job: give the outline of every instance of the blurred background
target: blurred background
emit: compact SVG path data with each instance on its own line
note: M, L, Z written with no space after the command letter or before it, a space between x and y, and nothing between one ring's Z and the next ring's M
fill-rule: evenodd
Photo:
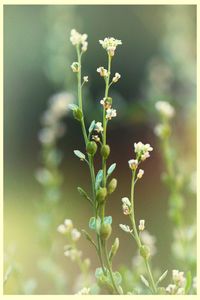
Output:
M44 6L4 5L4 242L5 266L14 261L18 271L7 282L4 293L9 294L31 293L40 294L57 294L49 277L43 276L38 265L39 258L48 254L38 238L39 230L36 222L38 211L37 205L43 201L43 193L42 188L35 179L35 172L41 164L41 146L38 140L38 133L41 127L40 119L47 106L48 100L52 95L65 91L74 95L76 100L76 79L69 66L76 58L74 49L69 41L70 30L75 27L79 32L88 34L89 48L83 58L83 73L89 76L89 82L84 91L84 108L88 126L93 119L101 120L101 109L99 102L104 92L104 84L95 70L100 66L106 66L106 54L97 41L109 35L122 40L123 45L118 47L113 62L113 73L119 72L123 78L110 89L118 116L109 124L108 139L111 149L110 163L117 162L115 176L118 180L118 188L109 201L106 214L113 216L113 236L119 236L121 246L113 267L129 265L136 251L134 243L119 228L118 223L127 223L121 209L121 197L129 196L130 182L130 173L127 161L133 157L133 143L139 141L151 144L154 149L150 159L144 163L145 176L138 184L136 191L136 219L145 219L147 228L156 238L157 252L154 264L165 269L173 267L169 256L172 227L167 215L167 190L160 178L164 167L161 150L153 129L158 120L154 105L157 100L167 100L176 108L176 115L173 121L173 144L178 154L179 163L192 181L196 163L196 7L191 5L122 6L111 5ZM63 121L66 127L65 136L57 143L64 156L60 168L63 175L62 194L55 220L56 225L53 237L59 247L54 259L63 270L58 276L64 287L63 293L73 293L75 279L79 271L63 254L64 239L56 232L56 228L66 218L71 218L78 229L88 229L88 219L93 215L90 206L78 195L76 187L81 186L90 191L90 183L88 169L73 154L74 149L84 150L83 142L79 125L69 112ZM99 265L94 250L83 236L79 243L85 257L91 257L93 270ZM185 218L192 223L196 218L196 202L185 196L186 205ZM195 188L191 181L191 187L195 194Z

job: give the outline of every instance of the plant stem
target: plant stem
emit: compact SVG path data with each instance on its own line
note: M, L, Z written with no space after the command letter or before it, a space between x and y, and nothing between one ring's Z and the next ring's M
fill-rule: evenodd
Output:
M132 173L131 188L131 210L130 219L132 224L134 235L134 237L136 241L137 245L139 249L143 246L139 235L138 232L135 220L135 215L134 202L134 198L135 180L136 171L135 169ZM155 282L153 278L153 277L149 263L148 259L143 257L146 267L149 279L151 283L152 287L154 293L157 294L157 290Z

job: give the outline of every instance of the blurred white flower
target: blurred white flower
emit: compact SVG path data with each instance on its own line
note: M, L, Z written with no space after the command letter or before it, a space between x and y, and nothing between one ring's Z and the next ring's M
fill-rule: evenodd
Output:
M74 62L71 64L71 68L73 72L78 73L80 70L80 66L78 62Z
M112 80L115 84L121 77L122 76L118 73L115 73L115 75Z
M124 231L128 233L131 233L132 231L128 225L120 224L119 223L120 228Z
M163 101L158 101L157 103L156 101L155 107L159 113L163 116L167 118L172 118L174 116L175 112L174 108L169 102Z
M57 231L62 234L65 234L67 231L66 226L64 224L60 224L57 228Z
M81 234L75 227L73 230L72 228L71 235L73 241L78 241L81 235Z
M175 284L179 286L179 287L183 287L186 281L186 278L184 276L184 272L180 272L177 270L172 270L172 278Z
M170 294L175 294L176 289L176 285L174 284L169 284L166 289L166 292Z
M76 295L86 295L90 294L90 288L87 288L85 287L81 289Z
M43 144L52 144L55 140L55 134L54 130L53 130L50 128L44 128L40 130L38 136L39 141Z
M129 166L131 170L136 170L136 169L138 165L138 160L136 159L132 159L128 161Z
M137 176L138 179L141 179L142 178L144 174L144 170L140 169L139 170Z
M72 29L71 32L70 40L74 46L76 46L80 44L82 44L84 47L88 36L86 35L88 34L81 34L74 29Z
M107 69L106 69L103 67L99 67L98 66L97 71L100 75L102 77L108 77L108 73Z
M88 76L84 76L83 79L84 82L88 82L89 80L88 81Z
M152 235L146 230L145 230L141 232L141 238L142 242L150 248L150 252L152 256L156 254L157 250L156 247L155 243L156 245L156 238Z

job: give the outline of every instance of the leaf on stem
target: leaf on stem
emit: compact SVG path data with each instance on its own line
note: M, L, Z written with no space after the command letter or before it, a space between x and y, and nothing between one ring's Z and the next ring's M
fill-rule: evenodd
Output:
M104 219L104 223L106 224L110 224L111 226L112 222L112 216L105 216Z
M191 287L192 281L191 271L188 271L186 277L185 293L185 294L189 294L187 293L189 292Z
M150 287L148 280L142 275L140 275L141 281L145 284L143 285L147 286L149 289Z
M89 130L88 128L89 132L90 134L93 130L95 126L95 120L93 120L90 125Z
M73 111L79 108L78 107L76 104L69 104L68 107L70 109Z
M107 173L107 178L110 176L115 169L116 167L116 163L114 163L108 168Z
M89 235L87 231L83 230L82 231L88 241L90 241L95 247L97 250L97 247L94 241L90 235Z
M103 177L103 171L104 170L100 169L97 174L96 177L95 184L95 188L97 191L102 181Z
M77 187L77 189L81 196L83 197L90 202L90 203L93 207L93 203L91 199L88 195L81 187Z
M74 150L74 154L79 158L82 160L85 160L85 156L82 152L78 150Z
M157 285L166 278L167 274L168 274L168 270L166 270L160 277L157 282L156 285Z

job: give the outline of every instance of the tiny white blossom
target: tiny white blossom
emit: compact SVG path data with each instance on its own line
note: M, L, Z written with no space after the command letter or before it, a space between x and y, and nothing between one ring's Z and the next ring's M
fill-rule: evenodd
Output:
M145 220L140 220L139 222L139 226L138 227L140 231L143 231L145 228Z
M101 77L108 77L108 73L107 69L104 68L104 67L101 67L97 68L97 70L98 74L99 73Z
M70 40L74 46L76 46L82 44L82 47L84 47L85 52L87 49L87 44L86 44L87 42L86 41L88 36L86 35L88 34L81 34L74 29L72 29L71 32ZM86 50L85 49L86 47Z
M157 103L156 101L155 107L161 115L162 115L167 118L172 118L174 116L175 112L174 108L169 102L163 101L158 101Z
M176 285L174 284L169 284L166 289L166 293L167 292L170 294L174 294L176 290Z
M84 82L88 82L89 80L88 81L88 76L84 76L83 79Z
M103 130L102 123L100 122L96 122L94 129L96 131L99 133L99 132L103 132Z
M174 283L181 287L183 287L185 283L186 279L184 276L184 272L180 272L177 270L172 270L172 276Z
M72 71L76 73L80 71L80 67L78 62L73 62L71 65L71 67Z
M128 161L129 166L131 170L136 170L136 169L138 165L138 160L136 159L132 159Z
M69 231L73 228L73 224L71 219L65 219L64 222L64 224L68 231Z
M131 233L132 231L128 225L120 224L119 223L120 228L124 231L128 233Z
M143 177L144 171L145 170L139 169L137 176L138 179L141 179Z
M57 228L57 231L62 234L65 234L67 232L66 228L64 224L60 224Z
M106 50L110 56L114 56L115 52L117 46L122 44L121 40L116 39L112 37L110 38L106 38L103 40L99 40L99 42L102 46L105 50L106 48Z
M87 288L85 287L81 289L76 295L86 295L90 294L90 288Z
M86 41L85 40L82 44L81 50L83 51L81 52L86 52L88 47L88 42Z
M111 108L108 108L106 111L106 119L111 120L112 118L117 116L116 110Z
M115 75L112 80L115 84L121 77L122 76L118 73L115 73Z
M100 140L99 136L97 135L92 135L92 140L95 140L93 141L99 142Z
M82 252L77 250L78 249L71 248L73 249L69 249L64 252L64 254L67 258L68 257L73 261L82 255Z
M131 203L128 197L123 197L121 200L123 204L125 204L130 207L131 205Z
M106 99L105 97L104 99L100 100L100 104L107 110L111 108L111 103L109 103Z
M81 234L75 227L73 230L72 228L71 235L73 241L78 241L81 235Z

